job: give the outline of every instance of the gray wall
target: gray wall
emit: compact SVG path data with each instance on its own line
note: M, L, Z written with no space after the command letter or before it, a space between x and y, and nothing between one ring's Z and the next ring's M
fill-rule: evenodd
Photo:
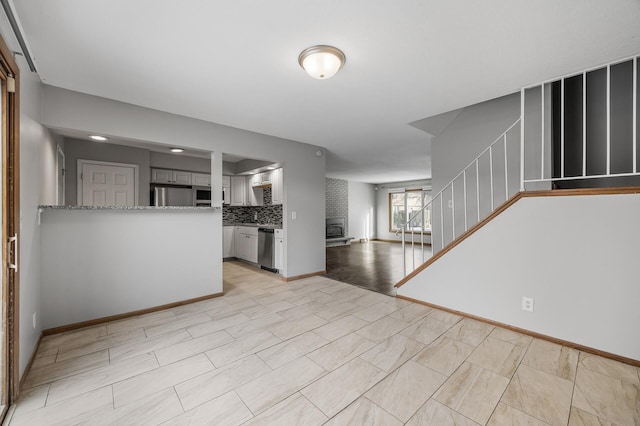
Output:
M42 123L53 128L70 129L88 132L96 132L117 138L141 140L171 147L178 139L185 148L213 151L214 155L226 153L252 158L275 158L282 162L285 171L284 180L284 192L283 225L287 239L285 250L287 277L323 271L325 267L324 217L325 213L325 157L317 157L315 153L319 147L185 117L45 85L43 90ZM222 248L222 225L213 236ZM219 168L213 167L214 181L217 175L222 175L222 161ZM291 218L296 211L296 219ZM221 274L214 279L222 279Z
M211 173L211 158L203 158L191 157L177 154L169 154L152 151L148 154L150 155L150 167L165 168L169 169L182 170L204 173Z
M351 236L348 222L349 216L349 188L348 181L340 179L326 178L326 190L325 194L326 200L326 218L340 218L345 220L345 236Z
M67 138L65 142L66 182L66 205L77 205L77 160L80 159L122 163L135 164L139 166L138 198L138 205L149 206L150 158L150 151L143 149L113 144L88 141Z
M524 198L498 216L398 290L398 294L615 354L640 360L640 340L638 336L640 288L637 284L637 242L640 238L640 194L614 195ZM535 298L533 314L520 309L522 296ZM594 246L592 229L594 223L598 223L598 242Z
M520 97L518 93L464 108L442 133L432 139L432 183L434 194L438 192L447 184L488 146L520 116Z
M215 241L212 235L215 228L214 216L221 213L208 210L45 210L42 214L42 275L48 279L42 290L42 322L45 329L148 308L222 292L222 283L212 279L218 266L212 261L215 251Z
M355 240L376 238L376 192L372 184L348 181L348 222L349 236L355 238Z
M471 226L486 217L520 189L520 123L507 134L507 162L508 178L505 183L505 153L502 138L492 151L493 161L493 182L490 176L490 153L485 153L479 160L477 178L475 164L470 167L466 176L466 212L465 210L465 177L458 178L453 187L447 185L455 177L509 128L520 116L520 94L517 93L463 108L439 136L432 139L433 196L444 189L441 199L434 200L433 223L433 246L435 252L445 246ZM526 148L525 178L540 179L542 173L551 173L550 127L546 131L543 139L541 131L541 92L538 87L527 91L525 107L525 128ZM526 189L548 189L550 184L529 184ZM545 94L545 105L550 106L550 91L547 87ZM550 119L550 107L545 109L545 121ZM490 198L493 185L493 206ZM440 214L441 206L443 214L441 219Z
M20 55L16 59L21 70L20 91L20 228L20 260L19 329L19 375L22 376L39 339L42 329L41 293L44 276L40 272L41 250L41 230L38 223L38 206L42 204L56 204L56 145L64 146L63 138L56 138L45 128L39 124L40 118L41 86L38 77L30 72L27 65ZM33 327L33 317L36 313L36 323Z

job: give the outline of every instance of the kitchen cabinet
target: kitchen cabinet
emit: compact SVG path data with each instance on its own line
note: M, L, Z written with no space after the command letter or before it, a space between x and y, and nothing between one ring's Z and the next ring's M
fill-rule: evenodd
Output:
M159 169L151 169L151 182L154 183L172 183L172 172L171 170Z
M258 187L267 186L272 183L271 176L271 171L267 172L259 173L249 176L249 185L252 187Z
M284 270L284 237L282 229L276 229L274 233L275 238L274 259L274 268L277 269L280 274L283 274Z
M252 177L247 177L247 183L246 187L247 191L247 196L246 201L248 206L264 206L264 201L263 195L264 191L263 188L253 187L250 183L250 178Z
M234 226L223 226L223 258L234 257Z
M192 183L191 178L192 174L191 172L181 171L172 171L173 182L174 184L185 185L191 185Z
M278 168L280 169L273 170L270 177L271 181L272 195L272 205L283 205L283 168Z
M272 181L271 182L271 178L272 172L270 171L268 172L264 172L260 174L261 178L261 184L264 185L270 185Z
M244 176L230 176L230 206L243 206L247 205L246 202L247 194L246 185L246 181Z
M182 185L192 185L192 173L190 172L174 170L162 169L151 169L151 183L162 183Z
M231 186L230 181L230 176L222 176L222 187L229 187Z
M256 173L258 174L251 175L247 177L248 185L251 188L260 186L262 183L262 174L260 173Z
M198 173L191 173L191 184L195 186L211 187L211 176L210 174Z
M235 226L234 246L235 257L254 263L258 263L258 229L253 227Z

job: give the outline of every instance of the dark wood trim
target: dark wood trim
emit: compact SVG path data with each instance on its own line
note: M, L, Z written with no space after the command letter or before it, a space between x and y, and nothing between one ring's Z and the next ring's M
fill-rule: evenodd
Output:
M640 367L640 360L636 360L586 346L572 342L542 334L503 323L441 306L397 294L397 298L429 307L447 312L467 318L479 321L491 325L499 327L553 343L565 346L595 355L610 359L634 366Z
M384 242L391 243L400 243L401 245L402 241L401 240L397 240L383 239L376 238L371 240L372 241ZM433 245L429 242L424 242L424 245L426 246L430 246ZM419 241L415 241L414 245L421 245L421 242Z
M20 241L20 137L20 70L10 50L1 36L0 38L0 61L4 80L4 71L15 80L15 93L8 93L5 79L2 94L2 137L3 141L1 157L4 167L2 180L3 218L2 227L4 236L9 237L16 234ZM20 274L16 271L9 271L6 265L9 254L3 241L2 256L3 292L2 296L3 300L2 336L4 343L2 382L2 400L0 404L4 405L5 409L0 416L3 421L7 408L17 400L19 392L19 281Z
M402 243L402 241L400 240L383 239L379 238L375 238L371 240L374 241L382 242L395 243Z
M630 186L628 187L596 188L557 189L553 190L526 191L522 193L522 197L538 197L561 196L576 196L599 195L608 195L631 194L640 194L640 186Z
M521 192L517 193L495 210L486 218L470 228L464 233L425 262L397 283L394 287L399 288L414 277L446 254L459 244L518 201L523 198L536 197L563 196L613 195L622 194L640 194L640 187L619 187L617 188L596 188L574 189L548 190Z
M129 312L90 320L66 325L43 330L42 335L45 336L66 332L86 327L98 325L113 321L146 314L198 302L223 296L224 293L217 293L199 297L157 306Z
M326 271L320 271L312 273L311 273L294 276L288 277L284 277L283 275L282 279L283 281L288 282L302 279L311 277L316 276L326 275Z

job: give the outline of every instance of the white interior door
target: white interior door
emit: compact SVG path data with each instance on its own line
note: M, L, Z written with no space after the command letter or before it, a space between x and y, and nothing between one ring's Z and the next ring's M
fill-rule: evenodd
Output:
M78 160L79 181L78 196L78 204L88 206L132 206L136 205L137 171L137 165L87 161L85 160Z

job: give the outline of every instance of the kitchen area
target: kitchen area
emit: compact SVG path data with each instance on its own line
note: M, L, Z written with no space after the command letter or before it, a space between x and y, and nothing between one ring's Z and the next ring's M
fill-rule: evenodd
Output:
M155 146L126 146L113 143L97 143L67 138L64 142L59 186L61 193L59 205L39 206L38 219L42 237L41 273L49 278L42 291L48 302L42 309L43 322L48 328L85 321L182 301L193 301L223 294L222 260L238 260L271 273L285 275L285 242L283 229L284 175L282 164L274 161L252 159L225 154Z
M282 273L284 269L284 236L282 224L283 212L283 168L277 163L243 159L232 164L223 165L227 172L241 170L238 174L226 174L222 176L223 252L224 260L240 260L274 273ZM180 206L211 207L211 175L192 171L157 168L151 168L150 193L150 205L157 207ZM249 164L252 169L242 171L245 164Z
M93 141L67 137L64 146L66 161L64 177L66 192L64 204L74 206L121 204L159 208L198 208L202 210L212 207L212 166L211 153L177 146L167 147L145 142L121 141L112 139L105 141ZM284 173L282 162L252 158L222 153L222 197L218 204L222 209L223 235L223 259L228 260L240 260L271 272L283 275L286 269L284 257L285 237L283 227ZM100 171L115 165L137 167L133 194L127 197L126 203L113 197L113 201L88 199L82 196L93 168L85 168L80 163L92 163L85 166L100 167Z

